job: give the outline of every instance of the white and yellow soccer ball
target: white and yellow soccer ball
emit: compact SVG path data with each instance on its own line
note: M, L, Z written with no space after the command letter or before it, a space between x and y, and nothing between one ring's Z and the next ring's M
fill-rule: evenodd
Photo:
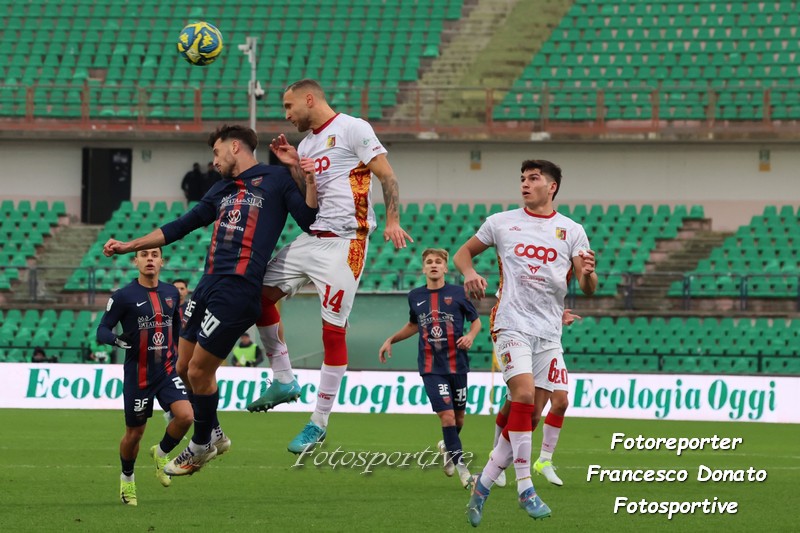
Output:
M208 65L217 59L221 53L223 48L223 39L220 30L210 23L203 21L193 22L184 27L180 33L177 44L177 48L180 55L188 62L193 65L202 66Z

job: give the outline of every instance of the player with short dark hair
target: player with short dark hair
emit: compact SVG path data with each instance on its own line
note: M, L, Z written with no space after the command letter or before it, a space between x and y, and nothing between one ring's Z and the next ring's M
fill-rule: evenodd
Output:
M290 213L301 228L308 230L317 213L316 186L312 160L304 159L298 164L305 173L305 200L285 167L259 164L253 152L257 145L256 132L239 126L222 126L210 135L208 143L213 149L214 164L223 176L193 208L176 220L168 223L143 237L125 243L111 239L104 245L104 254L109 256L171 243L198 228L214 223L204 274L187 304L185 312L186 324L179 344L178 373L187 378L195 416L194 433L188 447L164 467L169 475L186 475L197 471L209 461L230 448L230 440L221 429L216 415L219 396L215 373L239 338L258 318L261 312L260 289L266 266Z
M311 225L311 235L303 234L278 252L269 264L263 281L261 318L257 324L275 379L265 393L246 408L251 411L266 411L281 403L297 400L301 389L294 377L276 303L285 296L294 294L310 281L317 290L321 305L323 357L316 405L308 423L286 448L293 453L304 453L326 438L329 416L348 364L346 327L363 271L368 249L368 237L377 226L371 200L372 174L381 182L386 210L385 239L401 249L411 239L400 225L397 178L386 156L387 152L368 123L361 119L334 111L330 106L320 85L314 80L306 79L290 84L283 96L285 116L300 131L311 130L295 150L282 134L269 146L279 159L290 168L296 181L300 182L301 175L299 163L303 158L311 158L318 183L319 211L316 221Z
M137 506L137 500L134 473L134 465L147 421L152 415L154 398L158 399L160 405L172 415L161 442L151 447L150 452L156 466L156 475L162 485L169 486L172 480L163 470L169 459L167 454L175 448L191 426L193 414L184 385L176 372L177 344L180 327L178 291L172 285L158 281L163 262L161 247L139 250L132 259L139 272L138 278L113 293L108 302L96 334L98 342L125 349L124 372L124 391L125 433L120 443L120 458L122 466L120 497L123 504ZM123 333L117 336L113 330L120 323Z
M491 215L456 254L453 261L464 276L464 287L467 294L479 299L485 295L487 283L474 269L473 258L494 245L502 278L497 302L491 314L491 328L497 357L512 399L507 423L482 473L475 482L467 510L469 521L475 527L481 522L483 507L490 489L501 472L513 462L519 497L519 505L534 519L549 517L552 511L537 495L531 479L531 435L536 385L554 390L568 388L561 339L564 304L569 278L574 271L583 293L593 294L597 285L594 255L583 227L553 210L553 199L560 187L561 171L557 165L545 160L523 161L519 186L525 207Z
M419 333L418 368L433 409L441 420L443 440L438 443L446 474L451 477L457 470L462 484L467 489L471 481L469 470L462 460L462 446L459 434L464 424L469 364L467 352L481 328L481 322L475 307L466 297L462 287L445 282L449 254L445 249L429 248L422 252L423 272L426 277L426 285L411 290L408 295L409 315L408 323L384 342L379 351L379 359L384 364L391 355L391 345ZM471 324L468 332L463 334L464 325L468 320Z
M178 291L180 299L179 304L179 308L181 321L183 321L185 308L188 294L189 294L188 283L185 279L178 278L172 281L173 286L175 286Z

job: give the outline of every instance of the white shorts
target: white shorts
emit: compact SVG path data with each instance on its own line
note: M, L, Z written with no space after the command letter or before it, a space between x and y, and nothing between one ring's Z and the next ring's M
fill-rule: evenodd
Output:
M568 373L563 356L563 349L561 343L544 339L539 337L509 330L503 330L496 333L495 352L498 365L502 370L505 382L514 376L526 373L533 373L535 387L541 388L551 392L555 390L568 390Z
M310 281L314 284L319 295L322 308L321 315L324 320L339 327L345 327L350 313L364 267L368 245L366 240L353 240L336 237L318 237L303 233L281 250L269 261L262 285L278 288L289 296L293 295Z

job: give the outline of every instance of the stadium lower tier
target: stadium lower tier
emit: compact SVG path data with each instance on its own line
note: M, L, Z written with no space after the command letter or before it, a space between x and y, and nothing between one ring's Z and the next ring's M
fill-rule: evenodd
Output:
M800 374L800 320L732 318L619 318L587 316L563 330L563 342L567 366L570 371L609 372L643 372L741 374ZM48 357L56 356L60 362L75 363L91 361L86 355L96 350L95 334L102 312L10 309L0 313L0 362L30 362L34 347L43 347ZM378 314L374 324L360 319L349 334L350 368L357 369L381 368L376 356L378 346L398 325ZM470 353L472 369L491 370L494 355L486 317L482 317L484 326ZM290 312L287 316L287 334L291 349L293 334L308 328L294 323ZM403 362L392 369L416 370L416 357L394 358ZM405 349L415 354L416 341L408 340ZM316 331L308 337L316 340Z

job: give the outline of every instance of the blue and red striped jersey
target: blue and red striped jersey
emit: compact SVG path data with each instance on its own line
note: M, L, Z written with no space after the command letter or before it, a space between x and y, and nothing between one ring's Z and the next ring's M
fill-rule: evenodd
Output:
M198 204L178 219L161 227L168 245L198 228L214 222L211 242L205 263L205 275L240 275L260 288L267 265L290 213L304 231L308 231L316 216L318 210L309 208L286 167L272 165L257 164L233 179L226 179L216 182Z
M179 295L176 288L171 284L160 282L156 288L148 288L140 285L137 279L113 293L109 299L103 316L97 330L97 341L114 346L117 336L113 331L117 324L121 324L123 337L131 347L126 352L124 364L125 380L135 380L142 389L171 373L175 366L180 328Z
M420 374L448 374L465 373L469 371L469 359L466 351L458 348L455 343L463 334L465 321L472 322L480 317L474 306L466 297L463 287L446 283L441 289L429 289L425 286L416 288L410 291L408 296L409 310L409 322L418 326L419 332L419 341L418 364Z

